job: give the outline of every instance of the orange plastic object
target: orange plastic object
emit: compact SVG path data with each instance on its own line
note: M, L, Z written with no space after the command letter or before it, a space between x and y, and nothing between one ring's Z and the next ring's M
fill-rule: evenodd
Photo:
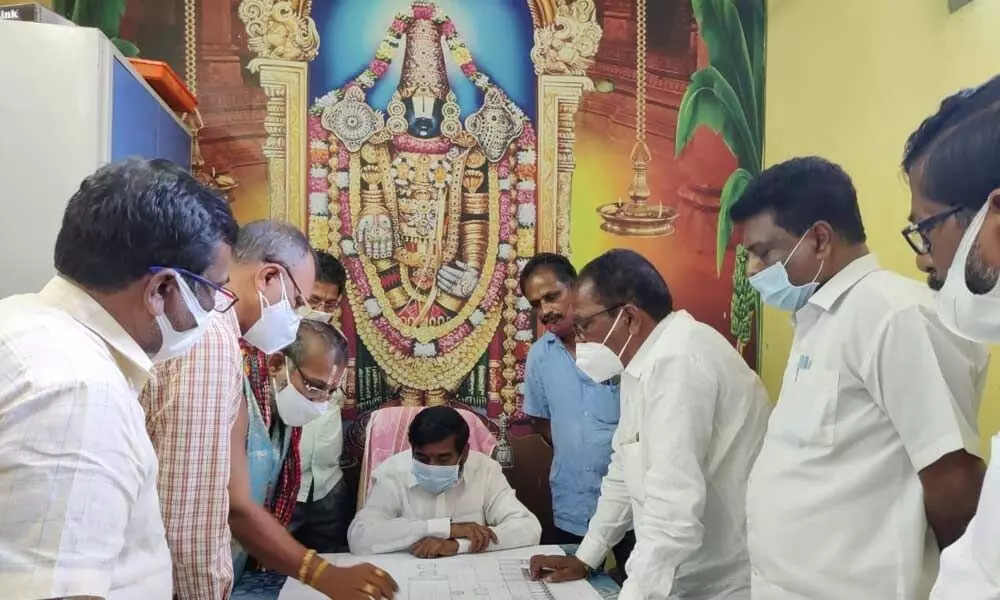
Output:
M132 66L162 98L172 110L181 113L192 113L197 105L197 100L173 69L166 62L131 58L129 60Z

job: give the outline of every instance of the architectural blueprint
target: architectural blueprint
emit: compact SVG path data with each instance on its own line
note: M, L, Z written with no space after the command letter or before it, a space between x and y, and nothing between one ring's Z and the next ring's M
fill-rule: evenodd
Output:
M531 580L528 571L529 557L538 554L565 554L558 546L541 546L516 550L427 560L415 558L409 555L397 554L364 557L347 554L328 555L324 557L336 566L347 566L367 561L388 571L401 587L396 600L600 600L599 594L585 581L553 585ZM294 580L288 580L278 600L322 600L322 595Z

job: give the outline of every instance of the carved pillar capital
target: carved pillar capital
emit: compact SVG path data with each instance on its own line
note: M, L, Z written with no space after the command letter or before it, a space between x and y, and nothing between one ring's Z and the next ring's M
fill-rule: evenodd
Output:
M572 177L575 166L575 118L580 106L583 93L593 89L593 83L585 76L562 75L543 75L538 77L539 85L539 164L541 169L537 183L539 211L537 225L538 250L570 255L569 227L572 190Z
M306 227L306 203L305 135L307 130L306 117L306 64L301 62L259 58L251 61L249 67L252 72L259 73L261 86L267 97L266 114L264 125L267 136L263 148L263 153L267 161L271 218L288 221L304 231Z

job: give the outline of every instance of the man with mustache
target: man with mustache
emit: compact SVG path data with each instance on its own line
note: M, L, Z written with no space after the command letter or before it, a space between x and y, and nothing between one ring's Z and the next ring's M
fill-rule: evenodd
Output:
M547 332L533 344L528 356L524 387L524 412L532 417L533 426L553 448L554 454L550 477L554 521L560 543L580 543L587 531L588 524L596 509L602 479L607 472L611 457L611 439L619 420L619 388L617 380L596 382L577 368L575 358L576 342L572 317L572 289L577 273L567 257L549 253L541 253L532 258L524 267L520 276L520 288ZM624 575L624 566L635 543L634 532L630 531L613 549L619 574Z
M904 236L918 254L918 265L931 275L930 282L940 288L937 309L943 323L954 332L976 342L1000 343L1000 290L997 285L1000 272L1000 98L1000 76L977 88L964 90L945 99L936 113L926 119L907 141L903 163L911 189L911 225L903 230ZM931 595L932 600L990 600L1000 597L1000 547L995 543L1000 533L1000 471L996 466L1000 452L1000 438L994 436L992 446L993 459L985 477L976 514L962 537L942 552L940 572Z

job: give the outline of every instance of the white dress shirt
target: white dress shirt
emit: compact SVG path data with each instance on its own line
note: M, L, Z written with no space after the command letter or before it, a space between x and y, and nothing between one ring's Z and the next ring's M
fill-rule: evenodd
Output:
M748 487L748 534L753 572L754 600L913 600L927 597L937 569L939 553L926 517L919 471L955 450L978 451L976 420L988 356L984 348L953 335L937 319L933 294L925 285L880 268L874 255L855 260L821 287L795 316L795 335L778 402Z
M297 501L303 503L308 501L311 489L314 502L325 498L343 478L340 462L343 445L343 430L341 412L343 397L339 392L332 398L330 408L321 416L302 427L300 446L301 467L302 475Z
M961 538L944 550L941 555L939 575L931 594L931 600L1000 600L1000 436L995 436L992 440L991 460L984 483L976 515Z
M489 526L496 535L498 541L490 545L489 550L500 550L537 545L541 535L541 526L538 520L516 497L499 464L490 457L475 451L470 451L458 482L443 493L434 495L420 487L412 474L412 452L407 450L391 457L378 467L372 475L372 490L365 505L357 514L349 529L348 537L351 553L369 555L406 550L424 537L449 538L452 523L472 523ZM459 553L466 552L470 546L467 540L459 540Z
M144 415L137 398L151 367L150 359L110 314L80 288L57 276L40 293L15 296L0 301L0 551L0 599L92 597L114 600L169 600L171 596L171 564L156 490L157 460L145 429Z
M745 497L747 477L763 440L771 404L758 377L722 335L681 310L665 317L642 345L621 377L621 419L612 442L613 452L609 472L602 482L601 497L577 556L594 569L600 567L607 553L634 523L636 544L626 567L628 576L619 600L744 600L749 598L750 570L745 531Z

